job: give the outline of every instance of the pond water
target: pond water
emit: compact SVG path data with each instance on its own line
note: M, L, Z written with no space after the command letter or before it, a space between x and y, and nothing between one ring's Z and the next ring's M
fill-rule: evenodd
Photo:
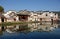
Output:
M60 25L56 23L50 24L52 23L30 23L28 24L22 24L16 25L4 26L0 26L0 39L60 39Z

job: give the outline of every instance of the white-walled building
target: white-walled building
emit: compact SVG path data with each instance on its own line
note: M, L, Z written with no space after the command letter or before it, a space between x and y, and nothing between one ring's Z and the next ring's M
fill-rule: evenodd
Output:
M8 22L21 21L28 21L26 22L35 21L41 21L39 22L46 21L53 21L51 20L56 21L58 20L58 14L51 12L41 12L37 13L39 12L35 12L24 10L22 10L18 12L14 11L9 11L2 15L4 16L1 16L0 14L0 23L1 21L1 17L4 17L4 22Z
M10 11L6 12L5 14L3 14L6 19L5 23L6 22L12 22L17 20L15 20L16 16L16 11Z
M29 21L51 21L52 19L56 21L57 19L58 21L58 14L52 13L54 12L49 12L37 13L38 12L35 13L31 12L31 14L29 18Z

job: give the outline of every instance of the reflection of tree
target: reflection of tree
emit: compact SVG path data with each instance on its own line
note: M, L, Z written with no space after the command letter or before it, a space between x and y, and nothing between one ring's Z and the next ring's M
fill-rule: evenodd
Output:
M3 31L0 31L0 36L3 35Z
M4 27L3 23L1 27L0 25L0 35L3 35Z
M3 22L2 25L0 27L0 35L3 35L3 33L5 30L6 27Z

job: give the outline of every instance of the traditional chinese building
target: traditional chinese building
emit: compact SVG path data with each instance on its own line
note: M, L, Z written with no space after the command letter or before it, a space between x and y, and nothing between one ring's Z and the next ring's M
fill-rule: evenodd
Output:
M31 12L33 11L22 10L18 12L14 11L9 11L2 15L1 13L0 16L0 22L8 22L21 21L27 22L34 21L38 21L40 22L45 21L43 22L49 21L53 21L51 22L59 20L58 19L58 14L51 12L33 12L35 11Z
M23 11L19 11L17 14L19 22L20 21L28 21L29 18L28 17L30 16L30 12L25 10L21 10Z

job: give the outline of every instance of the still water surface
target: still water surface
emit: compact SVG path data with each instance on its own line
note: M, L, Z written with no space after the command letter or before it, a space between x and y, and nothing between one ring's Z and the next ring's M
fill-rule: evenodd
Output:
M5 26L0 26L0 39L60 39L60 25L55 23L51 24L52 23L31 23L29 24L21 24L17 25Z

